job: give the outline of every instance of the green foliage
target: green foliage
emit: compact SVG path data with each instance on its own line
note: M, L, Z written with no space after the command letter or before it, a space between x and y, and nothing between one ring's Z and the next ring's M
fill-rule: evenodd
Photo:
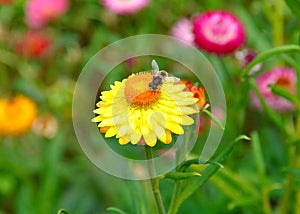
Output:
M286 3L295 16L299 19L300 19L300 1L298 0L285 0Z
M169 35L173 24L182 17L192 18L196 14L215 9L222 9L230 11L239 17L245 26L247 37L244 47L256 50L258 54L246 67L242 67L233 54L228 56L216 56L204 52L219 75L226 95L227 109L227 122L223 124L207 109L201 113L201 128L195 147L183 163L171 171L159 177L153 182L161 194L163 205L170 214L179 213L185 214L202 213L279 213L283 214L299 212L300 202L300 115L300 81L297 82L295 95L277 85L270 85L270 90L295 104L297 110L291 113L278 113L268 105L256 85L255 78L275 66L289 66L295 69L298 81L300 79L299 32L300 0L255 1L225 1L217 0L195 1L175 0L171 2L163 0L152 0L149 6L136 14L121 16L113 14L103 7L98 0L90 0L86 1L72 0L69 10L66 14L37 31L44 33L50 40L50 50L46 55L39 57L22 56L18 51L18 42L24 41L24 35L29 30L24 21L25 0L14 0L12 4L0 4L0 98L22 93L30 97L37 103L39 116L52 115L58 123L58 130L53 137L46 137L30 130L21 136L0 136L0 213L34 214L46 213L71 214L92 213L157 213L156 206L150 181L129 181L116 178L103 172L94 166L85 156L78 143L72 127L72 97L76 81L83 67L99 50L112 43L129 36L152 33ZM108 89L110 84L117 80L121 80L132 73L150 69L150 62L154 57L163 69L176 73L182 79L200 82L190 71L178 69L178 63L158 56L140 56L132 64L125 62L117 66L105 79L99 90ZM213 158L204 163L199 160L209 128L215 125L225 130L222 142ZM122 156L140 160L146 159L143 147L130 145L120 146L115 138L108 138L107 143L110 148ZM258 111L252 107L250 92L256 93L262 105L262 110ZM168 149L170 145L159 145L153 149L153 156L158 156L161 150ZM259 63L264 65L258 72L252 73L251 69ZM114 55L106 57L108 62L113 59ZM176 142L177 136L172 137ZM290 10L285 10L286 5Z

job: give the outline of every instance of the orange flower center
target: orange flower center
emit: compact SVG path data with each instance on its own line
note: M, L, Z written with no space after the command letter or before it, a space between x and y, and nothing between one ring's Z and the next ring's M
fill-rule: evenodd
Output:
M276 82L276 84L284 88L292 93L295 93L295 86L291 81L291 80L285 77L280 77Z
M130 76L126 81L125 86L125 96L127 101L132 104L138 106L147 106L155 102L160 98L161 92L158 90L150 90L149 85L149 84L152 80L152 75L149 73L138 73L138 74Z
M277 81L276 84L283 87L288 87L292 84L291 83L289 79L284 77L280 77Z

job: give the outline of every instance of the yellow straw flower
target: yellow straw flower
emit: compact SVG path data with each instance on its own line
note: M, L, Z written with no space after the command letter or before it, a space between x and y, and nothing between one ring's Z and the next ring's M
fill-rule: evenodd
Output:
M156 90L151 89L149 85L154 79L151 73L141 72L140 73L131 75L126 79L121 82L117 81L111 86L111 90L102 92L100 97L101 101L96 104L98 108L94 112L97 116L91 121L99 122L100 132L105 134L106 138L115 136L119 139L119 143L122 145L129 143L135 144L144 142L149 146L153 147L157 143L157 139L168 145L172 140L172 133L180 135L185 133L181 125L192 125L195 121L187 115L198 113L193 104L197 103L198 99L193 97L193 93L185 91L185 84L181 82L177 82L169 79L162 82Z
M23 95L18 95L8 99L0 98L0 136L13 135L18 135L22 134L32 127L31 126L37 114L37 107L35 103L29 98Z

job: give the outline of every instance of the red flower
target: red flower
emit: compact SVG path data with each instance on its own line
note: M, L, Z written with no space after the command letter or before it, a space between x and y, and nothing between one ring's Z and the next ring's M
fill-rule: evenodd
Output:
M14 0L0 0L0 4L11 4L13 1Z
M41 33L36 31L30 31L26 33L22 39L22 40L17 42L17 53L21 56L25 57L38 58L43 56L48 53L48 52L50 48L50 41L48 37Z
M202 14L198 16L194 19L194 28L195 42L198 47L205 50L210 53L223 54L227 54L232 52L242 45L245 39L245 33L244 28L241 22L232 14L228 12L224 11L211 11Z
M193 97L199 99L198 104L199 110L201 111L208 107L209 106L209 102L206 100L205 91L204 87L199 87L195 85L190 81L183 81L187 87L187 89L193 93Z

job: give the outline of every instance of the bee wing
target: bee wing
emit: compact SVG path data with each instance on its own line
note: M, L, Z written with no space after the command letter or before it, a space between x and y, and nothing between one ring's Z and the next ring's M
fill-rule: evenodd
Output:
M151 64L152 68L152 74L155 75L159 72L159 67L156 61L154 60L153 59Z
M168 81L173 82L179 82L180 80L181 79L173 76L169 76L165 79Z

